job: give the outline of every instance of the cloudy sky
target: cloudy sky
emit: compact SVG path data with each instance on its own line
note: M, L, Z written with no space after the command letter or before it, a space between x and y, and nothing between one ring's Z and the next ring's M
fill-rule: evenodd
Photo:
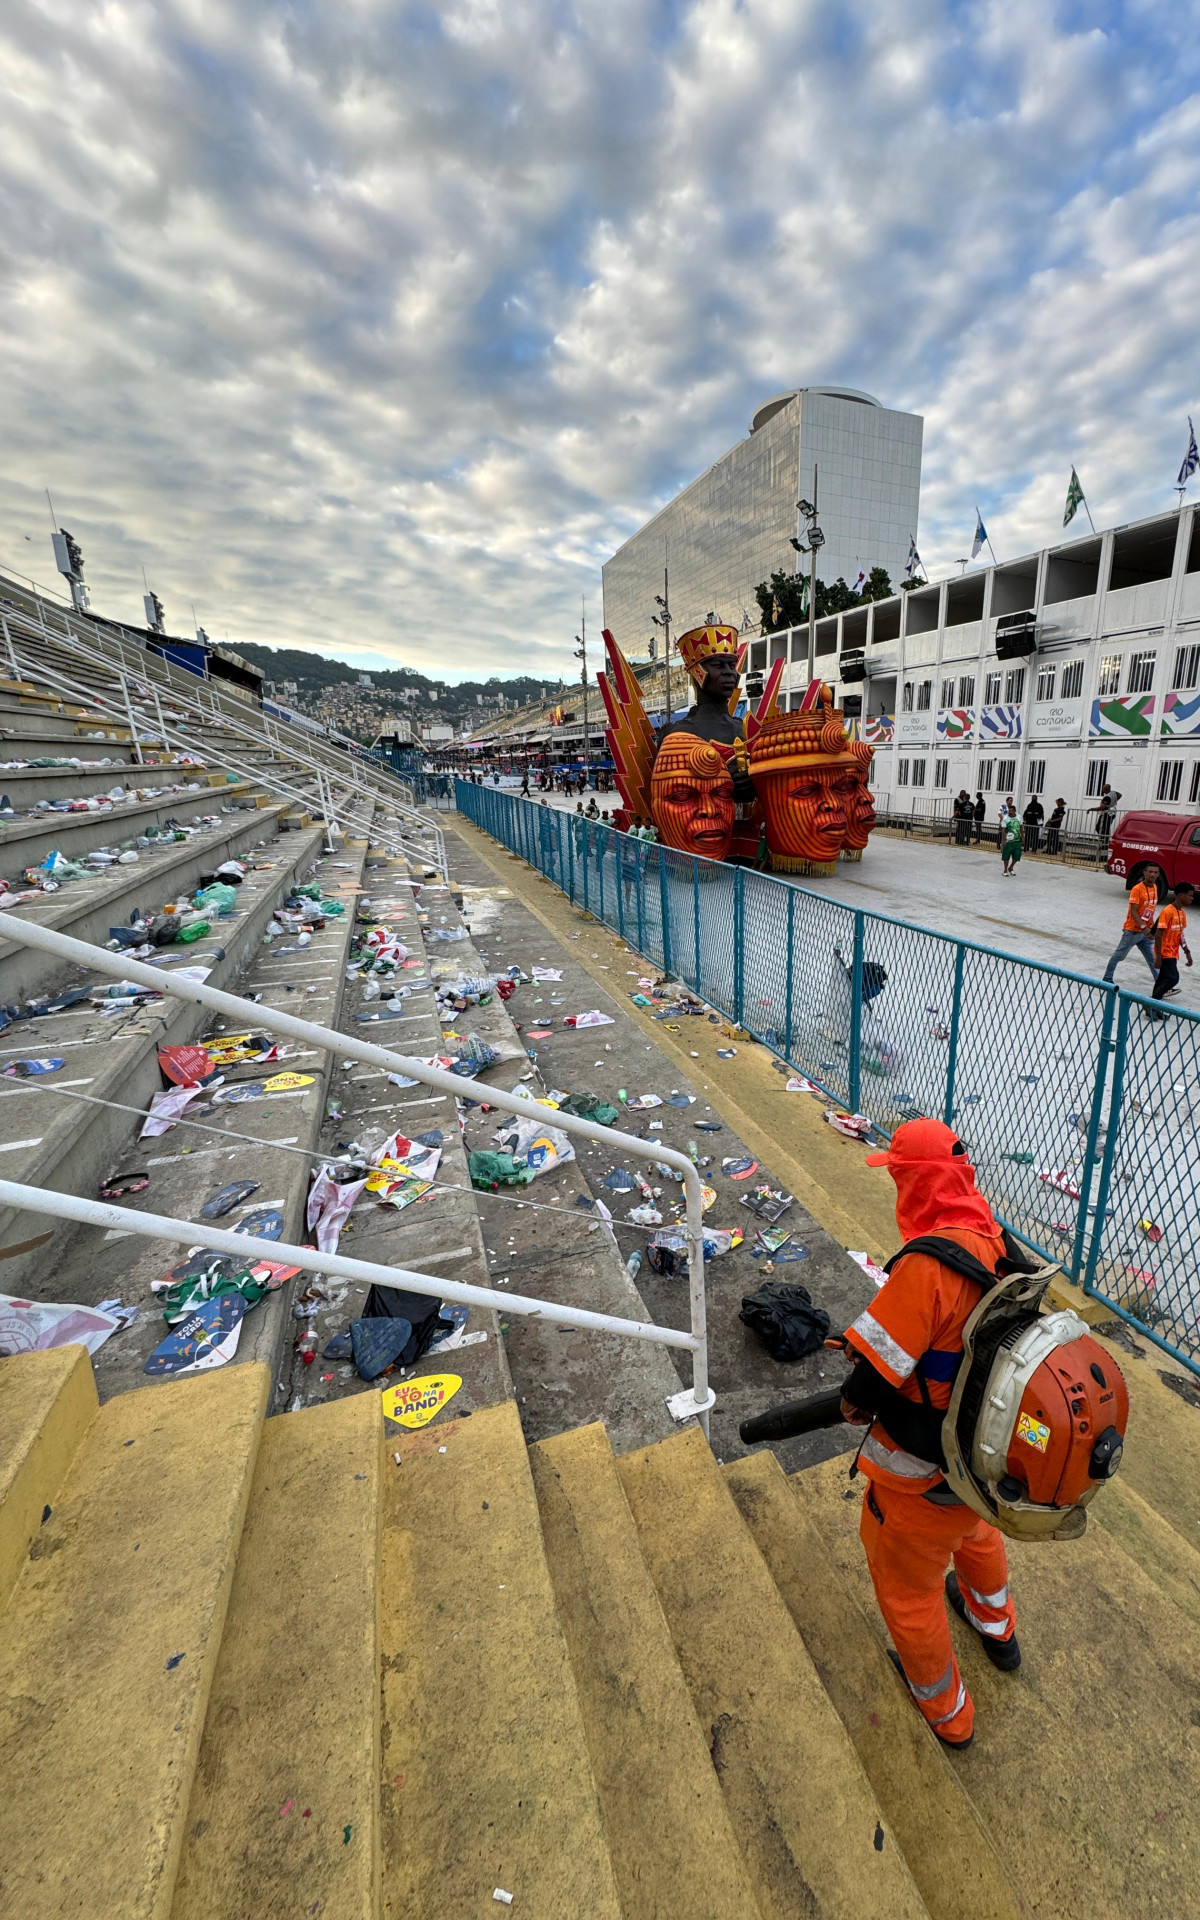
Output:
M8 0L0 13L0 563L51 580L46 495L83 547L96 608L139 618L143 564L179 631L196 611L212 636L314 646L366 664L405 663L446 674L564 670L582 594L599 629L601 561L659 505L745 433L753 406L780 387L812 380L857 386L926 417L921 547L932 572L966 550L978 499L1001 557L1054 537L1073 460L1100 525L1169 506L1190 410L1200 418L1200 0L884 0L291 0Z

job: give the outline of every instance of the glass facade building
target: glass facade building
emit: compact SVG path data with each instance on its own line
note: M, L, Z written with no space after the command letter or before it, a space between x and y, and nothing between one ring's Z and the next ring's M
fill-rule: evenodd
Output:
M794 572L800 563L788 540L796 531L796 500L812 498L817 468L819 522L827 540L818 562L818 576L829 584L840 575L852 585L858 570L883 565L898 585L917 529L923 429L922 417L887 409L870 396L847 389L812 387L779 394L757 409L750 433L628 540L603 568L604 620L627 654L649 652L656 593L662 593L664 565L669 569L671 610L677 632L703 623L712 611L722 622L742 626L747 615L757 628L756 587L777 571Z

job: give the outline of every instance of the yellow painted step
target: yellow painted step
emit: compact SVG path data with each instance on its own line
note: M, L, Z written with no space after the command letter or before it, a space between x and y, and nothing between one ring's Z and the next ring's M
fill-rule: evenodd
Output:
M951 1759L913 1708L908 1691L881 1654L861 1609L839 1576L816 1528L807 1520L775 1455L766 1450L728 1464L723 1473L743 1518L767 1564L892 1827L933 1920L1018 1920L1026 1907L979 1815L963 1790Z
M171 1920L242 1920L249 1915L317 1912L326 1920L374 1920L379 1902L378 1798L379 1722L378 1584L382 1435L378 1395L366 1393L269 1420L264 1427L191 1799Z
M269 1368L248 1364L142 1389L113 1399L96 1415L12 1593L0 1640L0 1912L25 1920L167 1920L192 1780L270 1381Z
M1110 1350L1123 1370L1130 1390L1131 1411L1120 1475L1122 1484L1133 1489L1168 1521L1191 1546L1200 1548L1200 1411L1162 1383L1152 1347L1147 1343L1140 1358L1111 1343Z
M1118 1476L1089 1507L1090 1524L1101 1524L1198 1629L1200 1625L1200 1555L1161 1514Z
M1038 1544L1007 1542L1024 1664L1015 1676L993 1670L970 1627L950 1619L961 1666L977 1708L974 1745L952 1763L1008 1857L1019 1863L1029 1910L1041 1920L1128 1920L1141 1915L1188 1916L1196 1911L1196 1807L1200 1792L1200 1632L1094 1520L1080 1541ZM845 1501L845 1468L834 1460L796 1475L791 1484L876 1633L881 1659L888 1638L874 1600L857 1531L859 1500Z
M913 1920L927 1913L888 1823L760 1554L745 1527L701 1431L691 1429L616 1461L618 1471L732 1819L764 1920Z
M389 1920L412 1920L415 1915L482 1916L502 1910L491 1898L496 1887L510 1893L523 1920L619 1920L620 1913L576 1691L551 1589L528 1460L515 1405L507 1402L388 1441L385 1458L382 1596L383 1711L382 1822L384 1911Z
M46 1506L53 1506L79 1442L99 1406L90 1359L85 1347L73 1345L44 1351L34 1351L0 1359L0 1612L5 1604L32 1543L40 1531Z
M761 1920L746 1870L657 1596L647 1570L604 1426L598 1422L532 1446L529 1453L555 1596L581 1702L590 1753L623 1912L642 1920Z

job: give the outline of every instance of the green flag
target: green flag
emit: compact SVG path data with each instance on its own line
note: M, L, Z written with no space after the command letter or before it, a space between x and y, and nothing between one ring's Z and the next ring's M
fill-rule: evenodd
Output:
M1067 491L1063 523L1064 529L1074 517L1080 505L1084 503L1084 494L1074 467L1072 466L1069 486Z

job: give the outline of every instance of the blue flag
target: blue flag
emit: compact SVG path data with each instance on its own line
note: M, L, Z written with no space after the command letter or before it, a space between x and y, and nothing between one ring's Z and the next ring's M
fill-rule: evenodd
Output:
M971 559L977 557L988 537L981 515L977 507L977 522L971 550Z
M1188 447L1175 484L1182 488L1200 465L1200 453L1190 415L1188 419L1189 439Z

